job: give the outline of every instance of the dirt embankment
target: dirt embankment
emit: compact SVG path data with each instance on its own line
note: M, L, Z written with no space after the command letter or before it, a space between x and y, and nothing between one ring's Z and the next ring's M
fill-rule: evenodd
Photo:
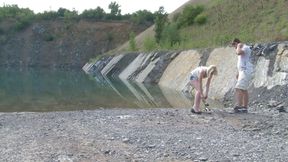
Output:
M188 109L117 109L86 111L39 113L0 113L0 161L81 161L85 162L106 161L224 161L285 161L288 157L288 128L287 113L281 113L273 108L265 109L268 111L260 111L254 106L248 114L230 114L225 110L216 110L212 114L192 115Z

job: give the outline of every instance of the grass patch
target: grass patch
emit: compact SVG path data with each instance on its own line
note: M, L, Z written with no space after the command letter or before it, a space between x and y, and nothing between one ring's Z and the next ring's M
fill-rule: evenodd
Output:
M180 31L182 45L178 48L197 48L214 47L227 45L235 36L246 42L257 42L281 40L287 40L287 24L288 18L286 10L288 6L288 1L282 0L261 0L256 3L252 0L237 0L233 1L229 0L215 0L205 6L205 10L202 14L207 15L207 22L201 25L193 25L185 28Z

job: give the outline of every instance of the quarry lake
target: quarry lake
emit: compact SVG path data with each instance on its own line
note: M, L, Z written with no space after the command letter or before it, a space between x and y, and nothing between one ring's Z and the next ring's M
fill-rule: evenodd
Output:
M171 108L191 108L194 100L190 97L186 97L182 92L178 92L157 86L158 85L146 85L138 83L134 83L117 79L109 79L102 76L90 76L81 70L62 70L40 69L30 69L26 70L12 69L1 69L0 82L0 112L37 112L58 111L89 110L103 108Z

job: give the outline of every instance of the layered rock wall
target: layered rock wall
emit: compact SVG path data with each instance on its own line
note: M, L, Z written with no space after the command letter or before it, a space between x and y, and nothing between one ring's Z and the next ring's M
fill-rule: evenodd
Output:
M218 68L218 76L213 78L209 93L209 97L213 99L222 100L228 97L231 97L236 81L237 67L236 69L237 57L235 53L235 49L231 47L222 47L208 50L197 50L175 51L143 53L137 53L125 55L120 55L104 57L94 63L86 64L83 68L87 73L92 74L98 71L103 75L118 77L123 80L128 80L143 83L157 83L161 87L167 88L179 92L189 92L192 87L188 84L190 72L198 66L205 65L216 65ZM261 89L261 92L268 91L275 87L280 88L282 93L287 91L288 79L288 42L274 42L276 43L260 44L255 44L251 46L253 52L251 59L255 68L254 73L254 77L251 83L250 91ZM270 98L277 98L275 95Z

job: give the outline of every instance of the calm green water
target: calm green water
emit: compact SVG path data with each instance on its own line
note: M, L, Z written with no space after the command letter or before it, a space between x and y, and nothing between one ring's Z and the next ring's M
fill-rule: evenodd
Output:
M147 85L131 83L126 81L106 79L100 76L89 76L81 70L75 70L71 71L61 70L54 71L46 69L30 69L28 70L0 69L0 112L42 111L59 111L82 110L105 108L148 108L171 107L191 107L192 101L181 93L164 89L154 85Z

